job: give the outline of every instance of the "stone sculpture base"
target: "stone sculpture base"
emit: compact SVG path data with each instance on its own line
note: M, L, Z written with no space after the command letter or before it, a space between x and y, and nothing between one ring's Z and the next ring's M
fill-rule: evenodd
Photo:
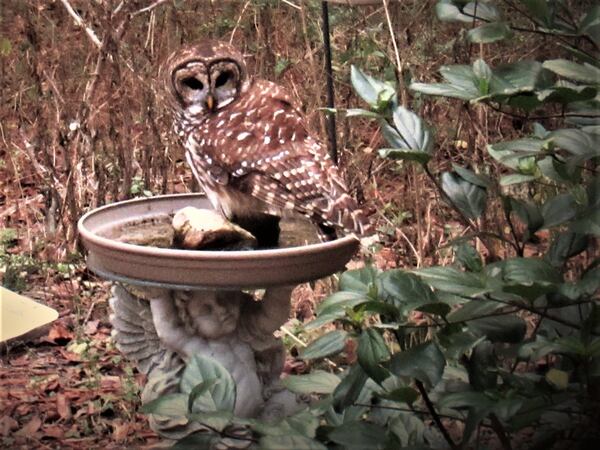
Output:
M181 375L191 357L197 355L213 358L228 370L236 384L237 392L234 414L239 417L258 418L272 422L296 412L306 405L282 387L279 381L285 358L285 351L281 341L272 335L289 318L292 287L269 288L261 299L240 291L195 290L191 291L171 290L114 284L110 303L113 312L110 317L113 328L113 338L118 349L137 366L138 370L148 377L142 393L142 403L145 404L163 395L180 392ZM161 417L150 415L150 427L162 436L171 439L179 439L203 428L201 424L188 422L186 418Z

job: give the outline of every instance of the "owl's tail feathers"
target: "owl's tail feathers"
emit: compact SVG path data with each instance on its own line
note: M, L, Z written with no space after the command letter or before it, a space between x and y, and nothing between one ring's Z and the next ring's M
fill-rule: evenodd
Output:
M372 235L375 231L373 226L368 219L363 210L358 207L356 200L346 193L344 193L334 200L331 210L331 221L336 225L340 227L345 231L351 233L355 233L360 238Z

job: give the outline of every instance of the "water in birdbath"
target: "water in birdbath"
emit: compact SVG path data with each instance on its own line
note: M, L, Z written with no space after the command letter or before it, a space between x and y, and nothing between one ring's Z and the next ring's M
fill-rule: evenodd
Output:
M210 250L251 250L256 248L256 241L248 232L223 218L212 210L189 207L172 214L160 214L119 223L103 231L101 236L117 241L137 245L164 248L195 249ZM283 217L280 223L280 235L278 248L289 248L312 244L319 242L318 235L313 224L302 217Z

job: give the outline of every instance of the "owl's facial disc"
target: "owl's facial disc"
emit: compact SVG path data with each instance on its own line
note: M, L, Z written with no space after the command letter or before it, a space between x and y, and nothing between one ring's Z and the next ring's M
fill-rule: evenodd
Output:
M208 76L205 65L199 62L191 62L175 71L173 75L173 81L175 90L183 107L195 113L205 110L207 101L210 96L210 85Z
M216 101L216 110L220 109L226 106L235 100L239 95L241 87L241 70L237 63L232 61L217 61L210 66L210 75L211 91Z

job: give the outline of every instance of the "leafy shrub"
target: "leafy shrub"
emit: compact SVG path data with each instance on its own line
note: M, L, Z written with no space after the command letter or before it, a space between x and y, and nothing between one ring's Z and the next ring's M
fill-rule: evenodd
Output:
M346 272L340 278L339 290L319 305L316 319L305 327L310 330L335 322L341 325L312 342L301 355L305 360L329 357L346 350L349 338L357 343L357 361L337 374L321 371L285 378L286 387L298 393L321 393L322 399L306 411L271 426L227 416L220 429L231 423L243 423L253 428L259 448L347 448L366 449L468 447L481 427L493 430L503 448L511 448L513 434L528 428L534 430L528 446L545 449L562 439L588 437L596 440L600 389L600 312L597 303L600 280L600 259L594 259L580 270L572 270L574 259L584 266L583 251L595 248L600 230L600 179L596 167L599 155L599 112L600 62L587 51L600 45L600 7L594 5L583 17L564 21L564 2L524 0L509 3L513 16L505 17L494 2L465 2L442 0L435 7L440 20L480 24L467 32L469 41L483 44L513 37L514 32L531 31L552 37L570 53L572 59L524 60L493 67L480 58L472 64L440 67L441 83L412 83L410 89L416 93L448 97L489 107L531 122L531 133L514 140L490 143L487 148L491 163L501 166L501 175L494 177L488 168L453 165L453 170L435 174L429 166L436 149L433 131L418 115L399 104L394 87L352 67L352 85L369 108L345 110L346 116L365 116L378 121L389 147L379 150L380 157L419 163L468 232L454 242L455 264L412 270L380 271L372 267ZM510 252L489 263L473 244L478 239L485 249L494 239L509 244ZM479 218L500 207L505 223L493 230L481 229ZM526 256L526 246L542 232L551 237L542 256ZM542 110L563 125L549 131L530 117L532 112ZM461 432L448 430L452 421L462 422ZM206 392L208 384L202 384L192 392ZM222 412L203 412L221 420Z

